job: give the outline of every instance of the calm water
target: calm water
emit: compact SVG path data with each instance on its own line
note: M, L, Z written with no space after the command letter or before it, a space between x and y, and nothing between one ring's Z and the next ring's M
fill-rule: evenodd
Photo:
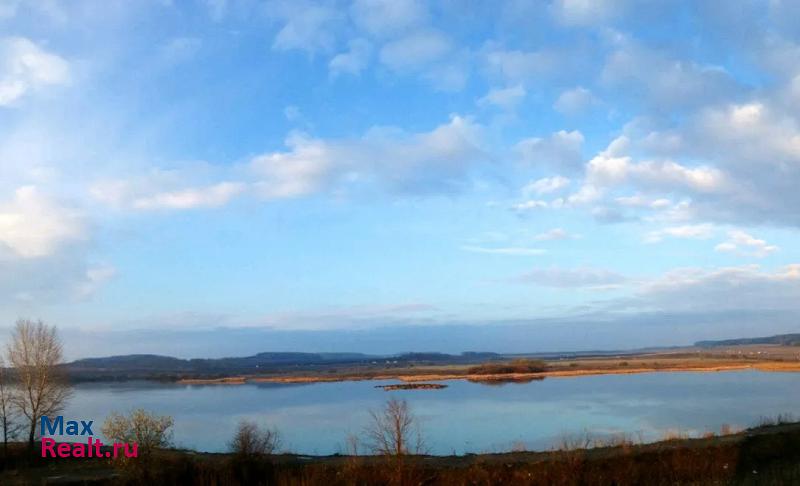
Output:
M175 417L174 440L177 446L206 451L222 451L240 419L248 418L276 426L282 433L285 450L310 454L338 453L348 434L361 433L371 410L377 408L390 396L406 398L422 422L427 444L434 454L505 451L515 443L523 443L532 450L552 447L566 434L579 434L586 429L596 436L622 432L638 434L651 441L672 429L699 435L708 430L719 430L721 425L750 426L763 416L800 412L800 373L767 373L747 371L708 373L658 373L546 379L525 384L490 386L459 381L444 382L450 386L442 390L414 390L386 392L373 386L389 382L351 382L298 385L263 384L223 386L172 385L145 383L79 385L64 414L66 418L91 419L100 425L108 413L140 407Z

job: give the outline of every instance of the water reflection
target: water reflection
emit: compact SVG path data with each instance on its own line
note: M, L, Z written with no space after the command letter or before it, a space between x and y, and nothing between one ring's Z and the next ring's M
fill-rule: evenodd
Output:
M291 451L312 454L338 453L347 434L360 434L368 420L369 410L378 408L390 395L406 398L420 418L432 453L442 454L509 450L514 443L534 450L552 447L566 435L589 431L595 434L630 433L653 441L670 429L699 435L708 430L719 430L722 425L748 426L757 422L759 417L796 412L800 394L800 374L738 371L711 373L661 373L555 378L527 383L477 383L450 381L445 389L385 391L374 386L393 383L368 381L310 384L183 385L139 382L78 385L64 416L101 422L111 412L141 407L175 417L175 441L178 446L207 451L223 451L238 421L246 417L279 427L284 439L284 446Z

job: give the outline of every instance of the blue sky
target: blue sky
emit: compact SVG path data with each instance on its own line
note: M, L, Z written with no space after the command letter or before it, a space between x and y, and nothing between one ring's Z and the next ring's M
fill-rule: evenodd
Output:
M526 351L635 347L796 330L800 299L800 53L799 2L794 1L522 0L503 2L380 0L324 1L1 1L0 19L0 318L8 326L18 317L41 318L62 328L70 356L152 351L175 355L236 354L279 349L333 351L467 350Z

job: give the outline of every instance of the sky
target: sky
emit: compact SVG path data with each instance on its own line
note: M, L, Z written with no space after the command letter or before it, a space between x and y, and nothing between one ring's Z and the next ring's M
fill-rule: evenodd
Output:
M176 0L106 1L0 0L0 331L19 318L41 319L60 328L68 358L144 352L188 357L242 355L262 351L487 351L510 352L631 348L797 331L800 312L800 45L800 1L533 0L485 1L346 0L336 1Z

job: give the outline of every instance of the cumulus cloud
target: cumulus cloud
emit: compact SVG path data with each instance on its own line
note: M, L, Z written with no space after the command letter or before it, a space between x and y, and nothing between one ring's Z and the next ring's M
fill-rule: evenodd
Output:
M356 25L370 34L377 37L391 36L411 29L424 23L428 17L426 6L423 2L416 0L355 0L350 9L352 17Z
M645 242L652 243L662 242L666 237L684 239L709 239L714 235L715 229L713 225L709 224L697 224L693 225L686 225L669 227L649 232L645 237Z
M673 207L673 204L671 200L666 198L657 198L644 196L640 194L636 194L629 196L621 196L615 198L616 203L623 207L642 208L647 208L657 210L667 209Z
M376 183L391 191L405 193L452 192L460 187L477 161L486 159L481 147L481 127L468 118L455 116L447 123L439 126L428 132L407 133L397 129L375 127L359 139L322 140L299 134L293 134L287 140L288 151L272 152L255 157L249 166L258 180L256 185L261 195L266 198L296 197L324 190L341 184Z
M302 0L290 1L274 1L269 4L268 11L271 16L279 20L282 24L274 39L272 47L277 50L290 50L294 49L305 50L311 53L318 51L330 51L334 46L336 41L337 29L344 17L333 6Z
M668 152L671 157L680 157L704 162L706 168L692 173L673 169L673 177L695 182L693 205L698 216L711 220L734 223L768 222L794 226L800 225L800 193L796 189L800 183L800 127L792 114L762 100L739 104L735 103L701 110L689 118L683 126L670 130L651 131L642 137L641 143L645 149L653 147ZM703 191L703 187L723 189L719 191Z
M9 37L0 40L0 106L9 106L31 92L42 89L47 86L60 85L68 83L70 79L70 70L69 63L60 56L46 51L30 40L22 37Z
M676 269L645 284L632 303L640 307L680 311L758 310L800 310L800 265L791 264L769 272L756 265L710 269L694 268Z
M728 233L729 240L718 244L715 248L716 251L733 253L744 256L763 258L779 250L777 246L769 244L764 240L756 238L746 232L739 230L733 230Z
M454 49L451 41L441 32L430 30L413 33L385 44L381 50L379 56L382 63L396 71L413 71L427 66L441 59Z
M521 85L519 84L514 86L503 88L493 88L483 97L478 100L478 106L496 106L508 110L512 109L518 105L523 100L526 95L526 89Z
M22 315L28 315L30 311L42 312L48 304L79 302L89 299L103 288L116 274L116 270L111 266L103 264L87 264L85 248L61 251L51 255L35 258L5 258L0 255L0 301L3 305L0 314L4 318L12 319Z
M117 275L117 269L110 265L99 265L87 269L84 275L84 279L76 282L74 287L76 297L80 299L86 299L90 297L98 291L103 286Z
M228 203L231 199L244 191L244 184L232 182L224 182L201 188L191 188L145 196L134 199L130 205L135 209L145 210L166 209L186 209L219 207Z
M581 87L577 87L562 92L554 103L553 108L557 111L565 115L578 115L588 110L595 101L594 97L588 89Z
M551 10L554 16L560 23L571 26L580 26L601 24L605 22L624 11L628 2L617 0L555 0L551 6Z
M538 194L536 195L548 194L560 191L568 187L570 183L570 179L562 176L556 176L552 177L541 178L531 182L523 187L523 195Z
M529 283L542 286L562 288L575 288L606 289L616 287L628 281L623 275L609 270L590 267L579 267L570 269L566 268L552 267L548 268L537 268L518 276L515 280L522 283Z
M587 51L571 49L546 47L536 50L530 50L508 49L498 44L490 42L479 52L488 78L495 80L502 80L508 85L537 85L547 81L566 81L569 74L574 74L580 71L580 67L585 65Z
M521 160L526 164L536 166L549 165L553 167L574 171L580 168L582 163L582 149L584 141L583 135L578 131L567 131L561 130L546 138L535 137L522 140L516 144L515 149Z
M282 198L302 196L318 191L326 185L331 174L335 174L335 168L340 164L345 165L349 161L337 159L337 149L325 141L313 139L303 134L292 134L286 141L289 152L277 152L260 155L252 160L251 166L257 177L262 179L257 185L259 191L265 198Z
M529 200L514 204L510 207L514 210L521 213L541 209L549 208L552 206L549 202L542 200Z
M612 142L607 149L591 159L587 165L586 172L587 181L598 186L611 186L631 182L639 187L648 187L665 190L678 189L685 189L698 192L720 192L724 190L727 181L722 171L713 167L707 166L688 167L671 160L647 160L640 162L635 162L632 157L625 155L629 141L624 137L620 137Z
M146 210L186 210L202 208L216 208L224 205L247 190L247 184L242 182L225 181L186 187L193 174L205 171L207 167L200 165L192 168L169 170L153 170L146 174L125 179L101 180L93 183L89 191L95 199L117 209Z
M87 237L87 229L82 215L79 211L61 206L33 186L25 186L17 189L10 201L0 204L0 243L16 255L23 258L39 258L51 255L64 245L71 242L83 240Z
M372 46L370 42L364 39L354 39L348 42L349 46L348 51L339 54L333 57L329 63L329 71L333 77L343 74L347 74L357 76L367 67L372 53Z
M665 110L702 106L737 97L743 90L726 70L719 66L701 64L689 60L671 57L667 53L646 47L626 38L622 38L607 60L602 73L603 82L619 90L626 95L645 100L653 107Z
M383 45L378 55L380 62L396 73L406 75L414 75L424 80L437 90L446 91L457 91L463 88L469 76L470 53L465 49L459 49L450 37L441 31L429 28L417 30L388 42Z
M563 200L563 205L571 207L589 206L593 211L620 215L625 219L621 211L613 207L640 209L645 208L664 212L662 219L677 219L677 215L689 216L689 211L684 202L674 204L665 195L683 194L689 197L722 197L730 194L735 186L727 174L713 166L707 165L687 166L670 159L636 160L631 155L631 141L625 136L620 136L611 142L608 147L592 158L585 166L584 181L578 190ZM632 188L635 192L630 194Z

